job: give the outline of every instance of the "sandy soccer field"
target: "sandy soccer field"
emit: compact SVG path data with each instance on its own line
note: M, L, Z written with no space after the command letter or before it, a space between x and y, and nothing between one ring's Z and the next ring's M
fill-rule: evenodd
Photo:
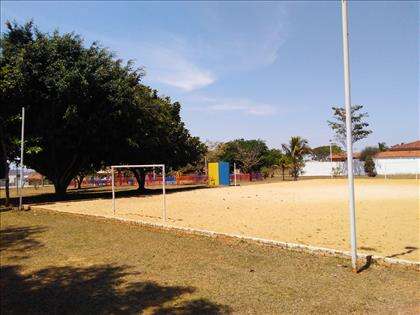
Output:
M168 225L214 231L302 244L345 250L349 250L348 208L347 199L347 182L343 179L316 179L293 182L285 182L232 187L201 189L167 194ZM410 260L420 261L419 238L420 227L419 222L419 183L415 180L394 179L390 180L378 179L357 179L356 184L356 199L358 246L361 252ZM117 211L115 217L138 221L162 224L162 197L158 195L143 197L117 198L116 203ZM114 217L112 211L112 202L109 198L91 200L53 203L39 207L52 210L109 217Z

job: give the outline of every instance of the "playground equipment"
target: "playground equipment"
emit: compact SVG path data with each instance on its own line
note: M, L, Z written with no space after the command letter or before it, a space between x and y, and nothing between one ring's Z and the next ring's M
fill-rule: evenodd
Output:
M220 162L216 162L208 163L208 182L209 186L230 185L229 163L228 162L218 161Z

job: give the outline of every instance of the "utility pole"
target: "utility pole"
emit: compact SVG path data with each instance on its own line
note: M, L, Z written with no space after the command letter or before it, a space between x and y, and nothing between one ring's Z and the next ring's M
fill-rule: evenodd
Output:
M25 109L26 108L22 107L21 128L21 147L20 166L20 177L19 184L20 188L19 201L19 210L23 210L22 200L24 180L23 176L23 172L24 144L24 134L25 114Z
M349 45L348 14L348 0L341 0L342 16L342 28L343 50L344 76L345 107L346 115L346 135L347 157L348 179L349 201L350 231L352 267L353 271L357 271L357 254L356 231L355 199L354 188L353 161L352 132L352 124L350 83L349 54Z

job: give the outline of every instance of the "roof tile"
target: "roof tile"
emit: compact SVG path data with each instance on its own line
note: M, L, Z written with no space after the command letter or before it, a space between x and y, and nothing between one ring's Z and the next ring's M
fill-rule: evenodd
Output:
M420 150L402 150L398 151L386 151L380 152L375 155L375 158L405 158L409 157L414 158L420 158Z

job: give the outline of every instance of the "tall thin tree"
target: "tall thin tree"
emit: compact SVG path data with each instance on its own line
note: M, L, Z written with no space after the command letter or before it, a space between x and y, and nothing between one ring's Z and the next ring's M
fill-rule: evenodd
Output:
M310 148L308 146L308 141L298 136L291 137L291 138L288 144L283 144L282 147L287 157L288 162L288 166L290 173L294 180L297 180L302 173L305 164L304 160L304 156L310 152Z
M352 135L352 143L359 141L369 136L373 132L369 128L368 130L369 124L366 120L367 117L369 117L367 112L361 112L363 105L352 105L351 108ZM344 107L332 107L333 113L333 120L327 121L329 125L335 134L336 139L342 146L344 149L346 146L346 113Z

